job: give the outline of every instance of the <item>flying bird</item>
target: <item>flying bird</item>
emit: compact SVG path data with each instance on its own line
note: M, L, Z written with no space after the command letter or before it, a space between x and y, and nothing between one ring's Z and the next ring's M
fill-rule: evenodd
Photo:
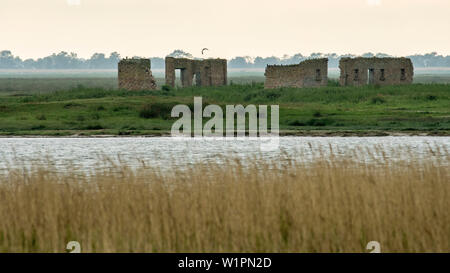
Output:
M207 48L203 48L202 51L202 55L204 55L204 53L206 50L210 50Z

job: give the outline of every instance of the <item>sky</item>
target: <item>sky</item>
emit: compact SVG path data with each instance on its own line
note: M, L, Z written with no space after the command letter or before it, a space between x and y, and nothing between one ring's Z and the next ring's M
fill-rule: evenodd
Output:
M300 53L307 55L314 52L346 54L362 54L366 52L381 52L397 56L426 53L435 51L444 55L450 55L450 0L218 0L0 0L0 50L9 50L23 58L38 58L62 51L75 52L81 57L87 58L96 52L110 53L117 50L122 56L164 57L176 49L182 49L199 58L202 48L208 48L207 57L262 56L281 56Z

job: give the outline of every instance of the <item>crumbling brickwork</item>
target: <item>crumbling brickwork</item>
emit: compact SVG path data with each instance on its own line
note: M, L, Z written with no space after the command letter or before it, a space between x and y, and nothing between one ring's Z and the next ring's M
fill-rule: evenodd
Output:
M313 59L304 61L296 65L267 65L265 73L265 88L267 89L285 87L294 87L298 88L307 87L315 87L326 86L328 81L328 58L323 58L321 59Z
M165 63L166 75L165 73L166 80L166 84L175 88L175 69L181 69L181 81L183 87L188 87L193 85L195 75L195 84L198 86L219 86L227 84L227 60L223 59L190 60L192 59L180 58L166 57Z
M118 65L118 75L119 89L123 89L132 91L149 90L156 89L156 83L152 75L151 68L151 63L150 59L122 59Z
M412 62L409 58L342 58L339 65L341 73L340 78L340 82L341 86L360 86L369 84L380 85L389 85L410 84L413 82L414 70Z

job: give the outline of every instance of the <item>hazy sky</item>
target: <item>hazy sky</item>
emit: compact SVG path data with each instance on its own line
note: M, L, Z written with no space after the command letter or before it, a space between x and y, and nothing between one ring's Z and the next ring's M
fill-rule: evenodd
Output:
M0 50L9 49L21 57L41 57L61 50L78 53L81 57L90 57L91 53L117 51L124 56L164 56L176 49L182 49L200 57L203 46L210 48L209 57L258 56L280 56L287 54L321 52L351 53L382 52L400 56L409 54L436 51L441 54L450 55L450 0L444 0L0 0Z

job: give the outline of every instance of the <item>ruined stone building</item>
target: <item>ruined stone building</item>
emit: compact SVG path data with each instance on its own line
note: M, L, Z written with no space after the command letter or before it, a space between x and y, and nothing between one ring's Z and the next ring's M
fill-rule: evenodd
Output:
M341 73L340 76L340 86L360 86L369 84L384 85L411 84L413 80L414 70L412 62L409 58L342 58L339 65Z
M370 84L383 85L412 84L414 73L413 64L409 58L360 58L341 58L339 66L341 72L340 79L341 86L360 86ZM165 77L167 85L175 87L176 75L175 71L179 68L182 86L187 87L194 85L201 86L218 86L227 84L227 60L221 59L194 60L185 58L166 57L166 73ZM294 88L327 86L328 80L328 58L307 60L295 65L267 65L265 73L265 88L295 87ZM123 59L119 62L118 69L119 89L132 90L147 90L156 89L156 82L152 75L150 59Z
M165 62L165 74L166 84L175 88L175 81L176 77L175 70L180 69L182 87L188 87L193 85L194 82L198 86L219 86L227 84L227 60L223 59L217 59L195 60L184 58L180 58L166 57Z
M328 58L323 58L321 59L315 59L307 60L295 65L267 65L265 73L266 78L265 81L265 88L267 89L285 87L294 87L298 88L307 87L315 87L326 86L328 82Z
M150 59L122 59L118 65L118 75L119 89L123 89L132 91L149 90L156 89L156 83L152 75L151 68L151 63Z

